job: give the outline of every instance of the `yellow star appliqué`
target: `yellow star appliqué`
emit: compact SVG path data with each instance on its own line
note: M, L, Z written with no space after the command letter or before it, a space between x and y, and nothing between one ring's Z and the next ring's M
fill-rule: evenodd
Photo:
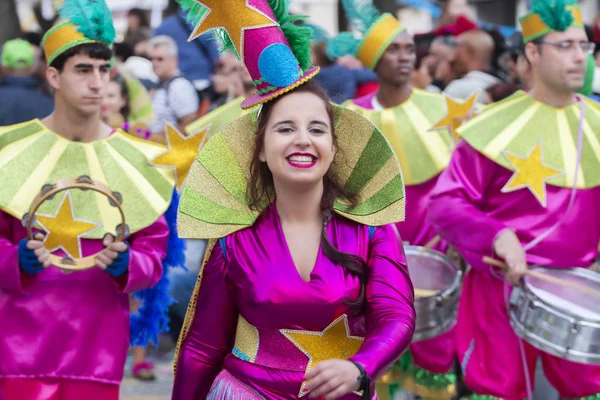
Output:
M445 98L447 105L447 112L446 116L433 126L432 129L438 129L447 128L452 135L453 141L458 142L458 136L457 129L468 119L470 111L472 110L479 95L479 92L476 92L463 102L459 102L447 96Z
M151 162L155 165L171 167L176 171L177 189L181 190L185 179L193 163L206 136L206 129L197 133L192 136L185 137L172 125L166 122L166 138L168 150L156 158Z
M63 199L55 216L51 216L36 214L36 220L41 227L47 234L45 240L45 246L51 253L61 249L67 253L70 257L78 258L82 257L80 242L82 236L98 228L98 224L93 223L77 219L73 213L71 196L68 190Z
M249 0L194 0L208 9L206 13L198 23L189 39L192 40L209 31L220 28L225 29L237 51L239 57L243 60L244 32L246 30L271 26L278 26L276 22L272 20L260 11L249 4Z
M528 188L538 200L543 207L546 207L546 181L551 178L562 175L562 171L551 167L543 163L541 143L539 141L525 158L505 151L503 153L513 168L514 172L511 178L501 190L505 193L510 192L524 188Z
M352 336L349 330L347 315L342 315L333 322L321 332L304 331L294 330L281 330L281 333L303 353L309 358L306 370L307 374L312 367L323 361L334 359L347 359L356 354L362 345L364 338ZM306 382L303 382L300 391L299 398L307 394L305 388Z

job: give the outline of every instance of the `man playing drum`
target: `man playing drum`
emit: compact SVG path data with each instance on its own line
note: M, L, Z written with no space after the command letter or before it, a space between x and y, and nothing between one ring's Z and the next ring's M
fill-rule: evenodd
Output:
M329 51L340 57L350 50L357 50L351 54L377 74L379 91L344 104L346 107L363 115L375 124L384 134L392 146L400 162L408 201L406 205L406 221L398 224L402 239L413 245L423 246L437 235L426 219L426 203L437 181L439 175L449 162L453 145L451 136L446 131L430 131L431 127L443 118L447 112L446 101L443 96L410 87L410 80L416 64L416 47L413 37L397 19L389 14L380 14L370 2L364 5L355 0L345 0L343 3L347 17L354 27L363 31L362 39L355 39L346 33L339 35L329 46ZM449 399L453 396L456 377L453 371L453 366L456 355L454 329L437 337L412 344L409 351L398 364L402 366L401 387L427 399ZM448 247L443 241L434 248L443 252ZM356 41L354 46L343 45L347 40ZM336 46L335 40L343 40L342 45Z
M63 20L46 34L43 44L48 62L47 78L55 93L55 111L47 118L0 129L0 317L3 327L0 337L0 398L7 400L118 400L129 343L129 293L152 287L161 277L169 232L163 214L169 205L174 186L174 175L171 170L150 165L151 160L167 150L162 146L139 140L120 131L114 131L101 120L102 97L109 80L112 41L115 35L110 11L103 0L65 0L59 11ZM66 179L92 184L97 181L114 193L110 201L92 190L74 189L57 193L41 206L36 218L38 232L29 239L20 219L32 221L32 217L23 218L41 188ZM97 253L94 266L84 271L60 271L50 254L70 265ZM114 241L115 226L123 221L115 210L121 201L130 235L125 242Z
M518 338L510 325L507 306L510 289L500 272L483 261L483 257L498 257L507 263L506 279L515 286L532 265L556 268L588 267L595 261L600 235L600 112L594 103L575 94L583 86L588 54L594 49L583 28L581 13L577 5L554 0L533 1L532 11L521 19L525 44L525 54L532 68L533 88L529 93L519 92L485 110L459 130L463 140L456 148L449 166L442 174L429 204L428 216L441 236L457 248L472 268L465 278L459 310L457 330L459 357L467 385L477 393L472 399L497 399L520 400L531 395L536 359L541 357L545 374L564 399L600 399L600 366L580 364L544 353Z

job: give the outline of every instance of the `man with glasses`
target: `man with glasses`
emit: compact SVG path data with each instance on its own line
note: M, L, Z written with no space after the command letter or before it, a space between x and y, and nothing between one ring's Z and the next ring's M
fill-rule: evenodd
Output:
M541 351L518 337L510 325L507 307L512 285L518 284L530 265L558 268L590 267L597 257L600 238L600 158L600 112L593 102L576 94L584 84L588 54L594 47L587 39L578 6L552 0L535 0L530 13L521 19L526 56L531 66L531 90L527 93L520 91L485 110L459 130L463 140L456 148L449 166L442 174L428 207L428 216L440 235L458 249L472 268L464 279L457 325L459 356L467 385L477 393L472 399L530 399L536 362L541 357L544 373L564 399L600 399L600 367L572 362ZM487 256L503 260L508 266L505 277L483 260Z
M176 42L170 36L156 36L149 43L149 55L154 71L160 82L160 86L153 95L152 104L156 118L150 129L154 134L164 132L164 122L177 126L181 133L187 125L196 119L199 106L199 99L195 88L191 81L181 75L179 68L178 49Z

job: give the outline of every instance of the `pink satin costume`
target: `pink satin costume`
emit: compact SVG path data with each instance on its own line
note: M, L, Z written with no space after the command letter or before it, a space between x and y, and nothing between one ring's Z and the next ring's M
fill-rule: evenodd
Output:
M20 240L26 237L26 231L18 220L0 211L0 320L3 324L0 340L0 386L4 392L4 400L73 399L92 399L101 397L86 397L82 393L112 393L118 399L118 386L122 380L129 343L129 294L152 286L160 279L162 272L162 260L165 256L169 229L163 217L150 226L135 233L129 238L130 256L128 274L116 279L99 268L66 274L51 266L34 276L21 271L18 264L17 247ZM83 256L96 253L102 249L102 241L82 239ZM30 388L22 393L23 387Z
M396 224L403 240L412 245L423 246L436 236L436 232L432 225L427 219L427 203L438 180L439 175L422 184L405 186L406 202L405 221ZM415 365L430 372L438 374L445 374L450 372L456 357L456 348L455 327L447 332L435 338L411 344L410 349ZM377 94L376 92L355 100L355 104L366 109L373 109L372 100ZM433 248L444 253L447 249L447 242L442 241Z
M339 251L357 254L367 261L366 307L361 315L353 315L345 300L356 298L360 287L358 279L330 260L320 250L308 283L301 279L290 255L275 206L270 206L251 227L230 235L226 239L225 258L219 242L215 247L204 269L194 317L190 331L183 343L177 364L173 400L226 399L297 399L309 358L281 333L281 329L321 332L341 315L347 315L351 335L366 337L359 351L349 359L361 364L374 382L408 347L414 331L413 291L398 233L393 225L377 228L370 239L368 227L335 215L327 226L329 240ZM249 362L232 353L239 315L256 328L260 341L255 362ZM342 399L359 399L356 394L348 394Z
M503 194L501 190L513 173L485 157L463 140L455 150L450 166L442 174L428 207L428 216L440 234L459 251L473 268L466 276L462 291L458 319L458 351L467 385L478 394L509 400L520 400L527 397L526 381L518 338L510 326L504 294L505 284L500 274L481 260L485 256L493 256L493 241L504 228L513 229L524 246L552 227L567 210L572 189L547 186L547 208L543 207L529 190L525 189ZM574 206L556 231L526 253L528 264L559 268L590 266L596 257L600 234L600 187L577 190ZM563 398L580 398L600 395L600 367L575 363L545 354L522 341L529 375L533 380L536 358L541 355L545 374Z

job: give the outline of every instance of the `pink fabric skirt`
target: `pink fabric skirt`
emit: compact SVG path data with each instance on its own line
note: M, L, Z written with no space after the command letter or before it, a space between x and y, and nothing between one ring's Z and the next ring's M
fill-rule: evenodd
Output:
M119 400L119 385L105 384L96 382L61 379L36 379L6 378L0 380L0 400L110 400Z
M222 370L214 381L206 400L266 400L265 398L245 384L240 381L225 370Z

